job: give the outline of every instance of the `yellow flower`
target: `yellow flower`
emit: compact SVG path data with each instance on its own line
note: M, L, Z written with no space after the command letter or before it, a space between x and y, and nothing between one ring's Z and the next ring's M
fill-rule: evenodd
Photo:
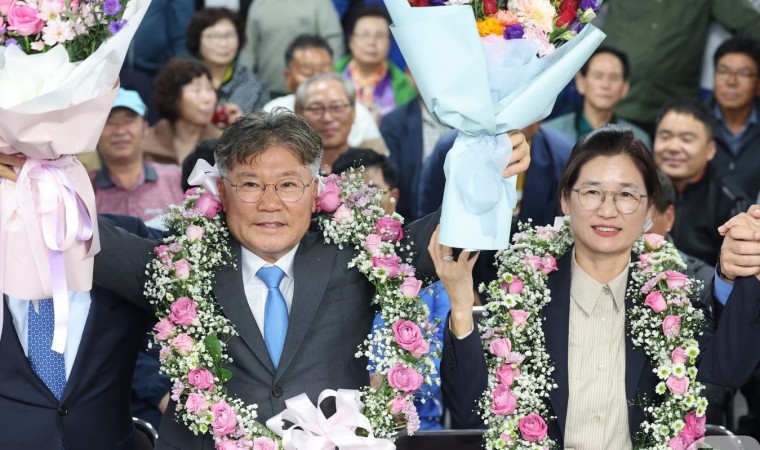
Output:
M477 21L477 26L479 33L481 37L492 35L503 36L504 28L498 20L493 17L488 17L484 19Z

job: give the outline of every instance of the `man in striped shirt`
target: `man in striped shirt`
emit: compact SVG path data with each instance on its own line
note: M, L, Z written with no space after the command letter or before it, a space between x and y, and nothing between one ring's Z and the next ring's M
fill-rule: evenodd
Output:
M98 152L103 164L101 169L90 174L95 192L98 213L106 213L136 216L143 220L149 220L168 211L168 204L179 204L183 198L181 183L181 170L179 166L158 164L145 161L143 157L142 139L148 125L145 119L147 108L137 92L120 89L98 142Z

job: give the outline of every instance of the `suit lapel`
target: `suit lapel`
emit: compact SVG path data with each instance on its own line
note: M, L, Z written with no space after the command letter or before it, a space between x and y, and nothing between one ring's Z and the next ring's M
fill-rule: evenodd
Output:
M332 246L326 247L318 244L319 233L309 233L301 242L294 258L294 290L287 334L281 358L275 376L274 382L276 383L289 366L296 354L314 318L315 314L321 303L333 268L337 247Z
M28 380L33 387L49 400L51 404L58 405L59 401L50 390L32 369L28 358L23 349L19 340L16 328L13 322L13 317L6 303L9 301L6 296L3 296L4 320L2 335L2 346L8 349L8 352L11 356L8 361L4 361L3 364L13 364L13 361L19 361L15 368L20 374L22 379Z
M92 352L91 348L96 336L93 330L98 320L97 311L100 307L108 307L98 303L97 294L94 289L90 291L91 303L84 329L81 338L75 361L62 394L61 403L65 402L74 390L79 381L83 375L83 371L87 369L89 359Z
M543 314L545 318L543 327L546 343L546 348L551 360L554 364L554 380L558 387L550 392L550 401L557 419L561 434L564 436L564 432L567 412L569 391L568 386L568 349L569 327L570 291L572 250L568 250L557 262L558 271L548 274L547 286L551 292L551 301L544 308Z
M225 315L232 323L240 337L264 366L274 375L274 368L265 343L246 298L242 276L242 269L241 248L239 243L231 239L231 251L237 267L224 266L217 272L214 278L213 291L217 301L221 305Z
M625 349L626 353L625 364L625 381L626 397L630 405L641 401L642 399L637 398L637 388L645 367L647 360L647 356L643 346L634 347L632 340L631 329L628 312L634 305L633 301L627 293L627 289L631 282L633 269L629 270L628 280L626 286L625 309ZM634 415L630 413L630 406L629 408L629 429L632 434L638 431L639 424L631 422ZM635 255L632 255L632 259L635 259Z

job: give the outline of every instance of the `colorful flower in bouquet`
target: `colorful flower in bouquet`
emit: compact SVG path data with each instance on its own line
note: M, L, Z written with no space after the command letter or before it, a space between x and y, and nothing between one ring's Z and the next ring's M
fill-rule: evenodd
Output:
M397 214L387 216L381 204L383 193L376 188L367 186L362 171L352 171L343 176L332 175L320 181L322 188L317 200L318 221L326 243L355 249L356 255L348 267L359 269L376 288L375 298L386 324L370 334L355 356L367 356L382 377L380 386L359 391L323 391L317 405L326 397L335 397L337 412L328 419L302 394L286 401L287 411L268 420L265 426L257 421L257 405L245 403L228 392L225 385L233 375L225 366L232 360L226 351L229 339L237 334L233 325L224 315L213 294L212 285L215 270L232 260L228 231L216 197L199 189L190 189L182 206L171 206L165 222L175 233L154 249L156 257L148 266L150 276L145 289L156 308L155 342L160 348L161 370L173 380L172 398L176 403L177 418L195 434L212 434L218 448L251 448L251 443L261 442L278 449L282 440L331 439L330 428L362 429L370 435L352 436L358 442L391 439L401 427L410 435L420 427L419 418L413 402L415 393L437 373L434 361L441 347L434 333L434 324L429 323L427 307L418 297L423 282L416 280L414 267L398 255L407 247L403 242L403 219ZM282 416L291 422L296 418L295 426L283 429ZM387 443L376 448L390 448Z
M128 22L122 18L127 0L0 0L0 44L19 47L27 54L42 53L59 44L64 45L72 62L84 60L98 48L102 42L120 31Z
M425 0L410 0L411 6L435 6L468 4L472 6L476 18L479 35L485 39L502 38L506 40L519 39L533 40L539 43L539 55L543 56L550 53L556 48L574 37L588 23L594 18L599 8L599 2L595 0L451 0L447 1Z

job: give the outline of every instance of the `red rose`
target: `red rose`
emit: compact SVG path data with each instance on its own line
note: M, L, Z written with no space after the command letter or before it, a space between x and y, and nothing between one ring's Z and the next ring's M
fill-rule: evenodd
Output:
M484 0L483 5L484 13L488 15L494 14L496 13L498 9L496 0Z
M573 22L577 17L577 11L580 1L581 0L564 0L560 6L560 12L557 18L556 23L557 26L560 27L567 25Z

